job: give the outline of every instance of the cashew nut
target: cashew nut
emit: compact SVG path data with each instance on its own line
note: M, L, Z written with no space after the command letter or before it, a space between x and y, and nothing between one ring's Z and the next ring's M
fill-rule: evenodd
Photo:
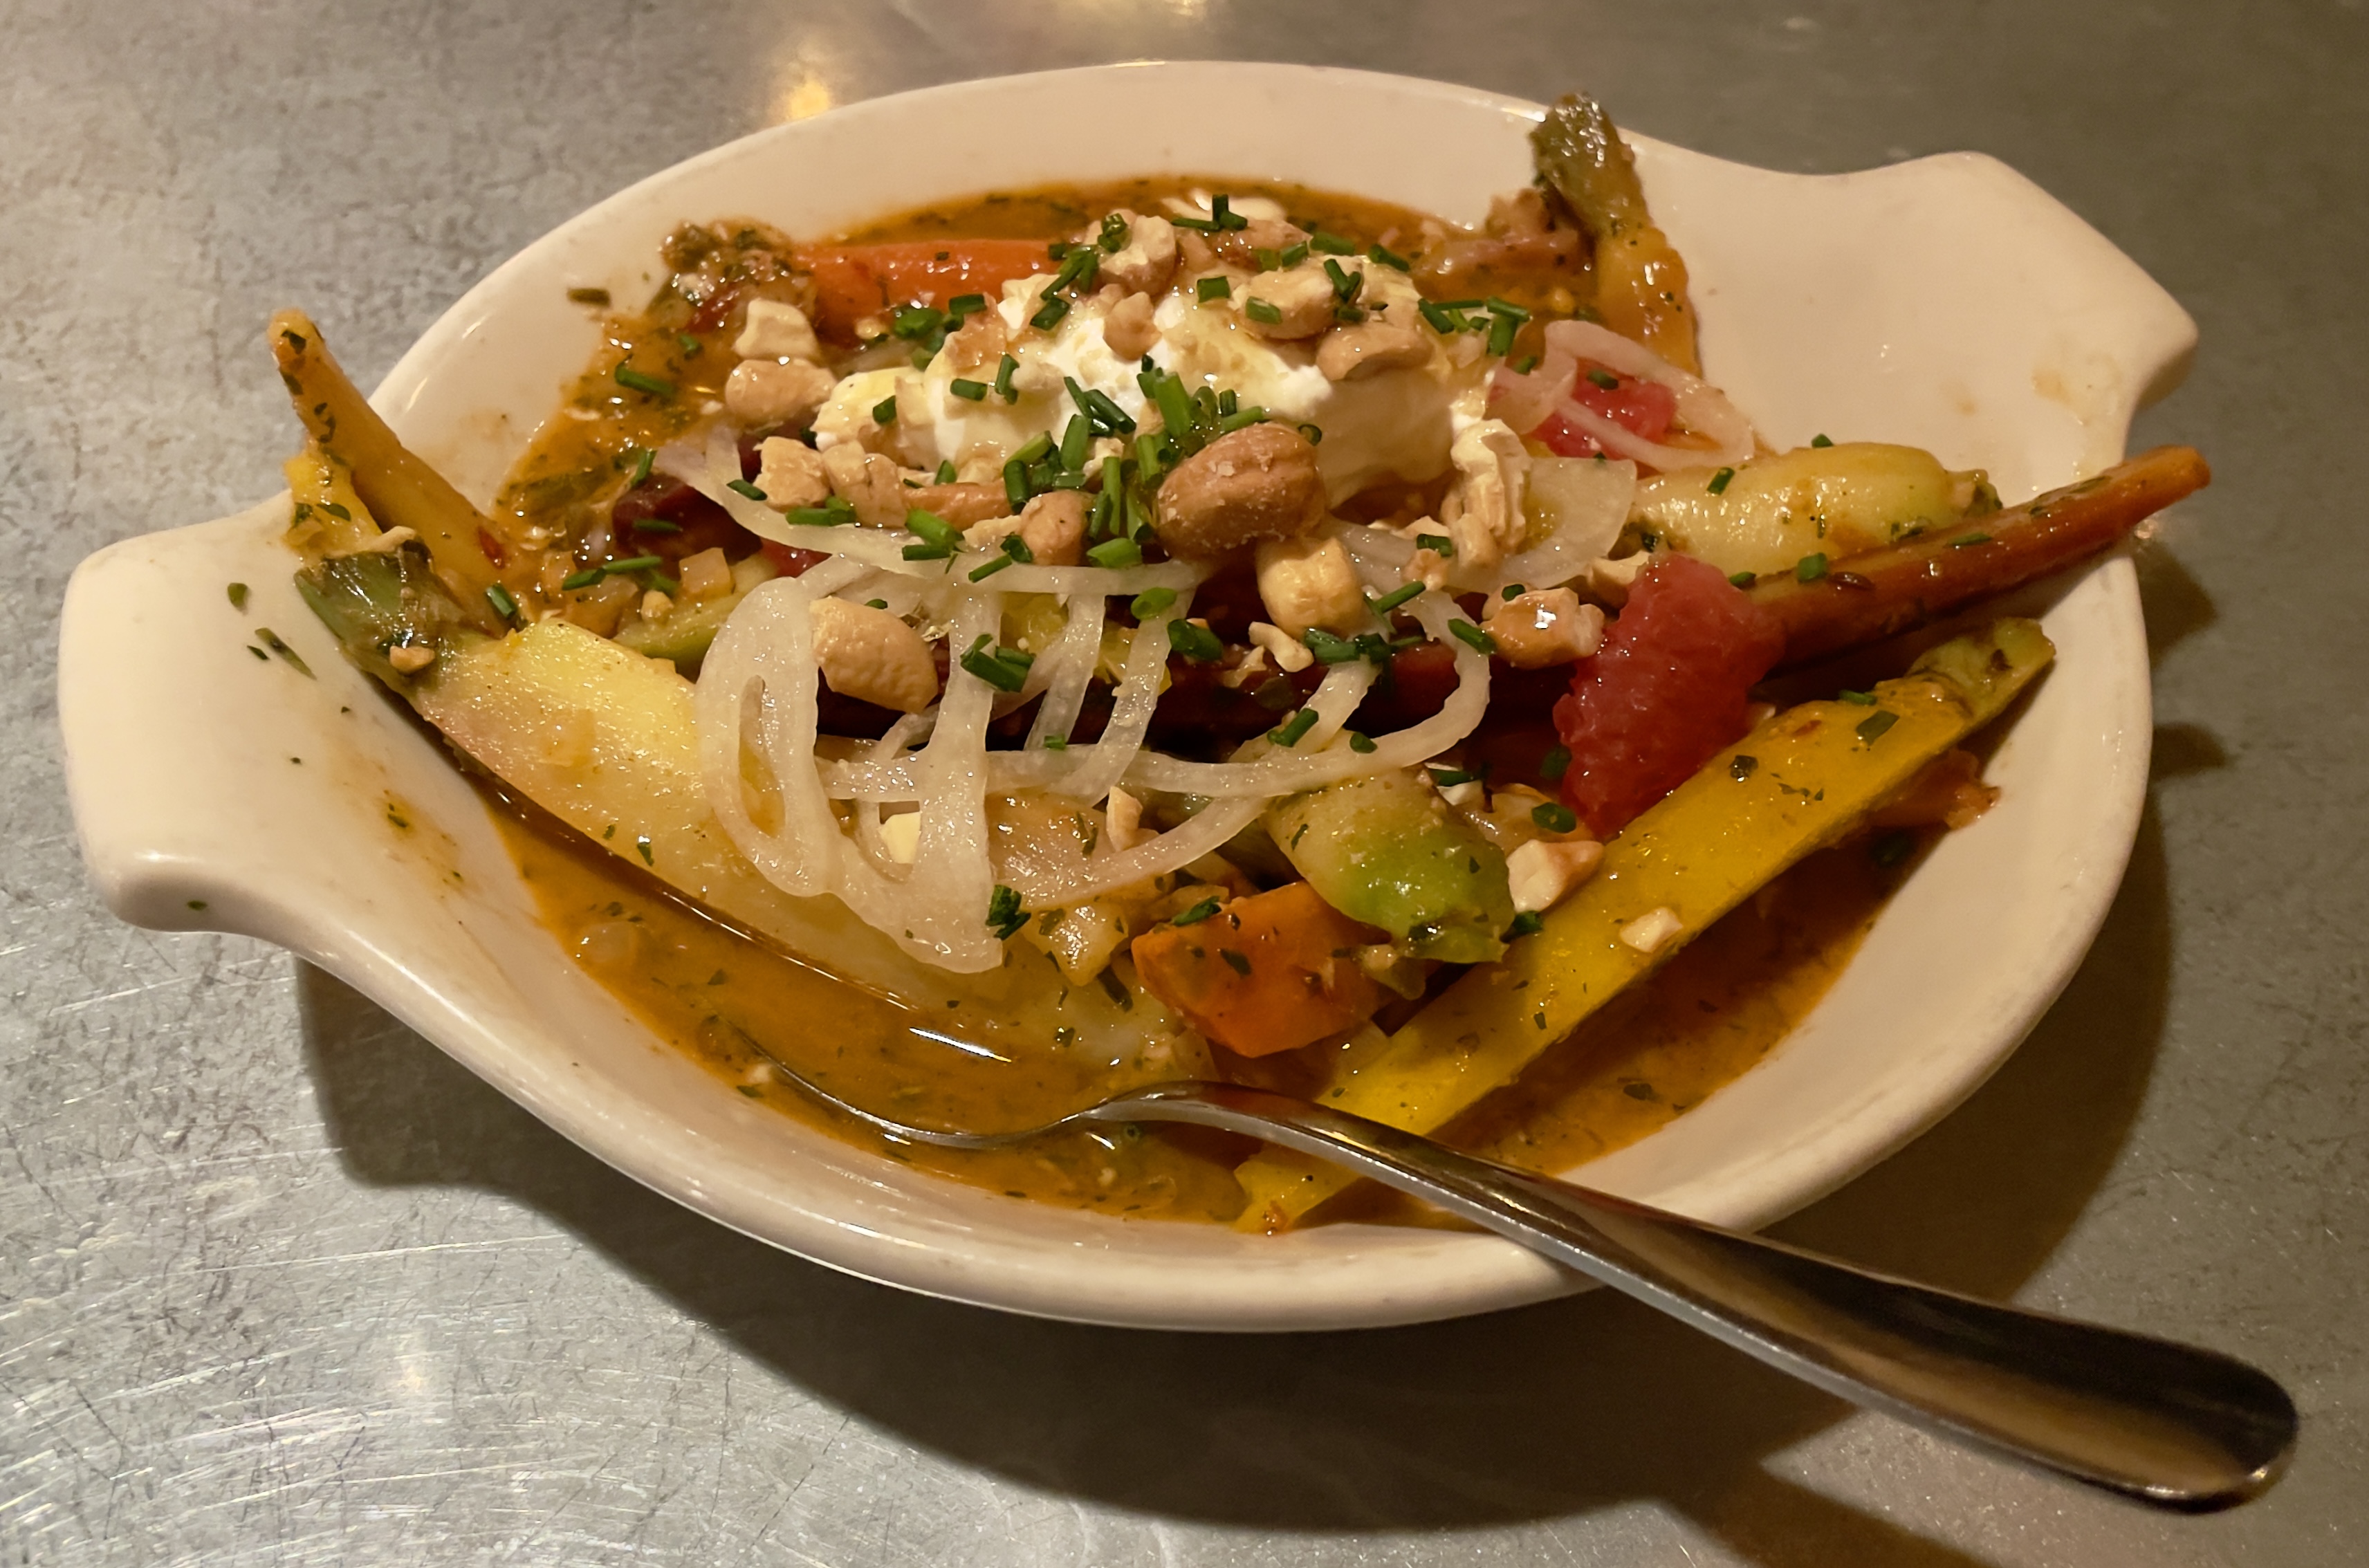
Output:
M1516 668L1537 669L1570 661L1594 654L1601 644L1606 619L1600 608L1582 603L1570 588L1528 590L1509 601L1496 601L1485 624L1500 656Z
M1519 912L1539 912L1552 908L1594 874L1602 858L1602 845L1593 841L1535 839L1516 847L1506 857L1507 871L1515 909Z
M1165 288L1175 271L1178 257L1176 232L1167 219L1150 215L1139 216L1121 209L1118 215L1128 223L1128 242L1121 250L1100 262L1099 274L1131 292L1157 293Z
M1331 280L1322 269L1304 263L1288 270L1260 273L1236 290L1244 326L1252 334L1273 340L1297 340L1314 337L1333 326L1337 298ZM1276 319L1263 319L1271 313Z
M821 456L799 440L772 436L759 444L760 471L755 484L764 494L767 504L779 510L818 506L830 495L830 482Z
M811 612L815 657L823 678L839 694L906 713L919 713L937 697L937 671L927 642L899 617L886 611L826 597L814 601Z
M833 493L851 502L862 525L879 528L900 528L911 505L895 461L843 442L819 454Z
M1368 614L1360 580L1341 542L1327 535L1261 543L1256 549L1256 579L1262 600L1275 626L1295 637L1318 625L1343 634L1358 628Z
M1010 514L1008 495L1001 484L958 482L929 485L905 491L905 505L928 511L958 529L968 530L976 524Z
M807 424L828 399L836 383L830 373L818 365L799 360L784 364L771 360L748 360L736 366L726 383L724 401L732 417L746 428Z
M1448 506L1443 508L1442 521L1448 524L1457 556L1472 569L1494 567L1507 552L1520 548L1528 528L1521 495L1529 460L1519 438L1501 419L1484 419L1467 429L1451 445L1450 457L1460 476Z
M720 547L711 547L682 558L677 568L684 597L695 602L721 598L734 591L737 585L733 572Z
M1370 321L1340 326L1327 334L1318 350L1317 366L1329 381L1336 383L1358 380L1390 370L1421 367L1429 361L1431 348L1420 333L1410 326Z
M1104 319L1102 332L1105 344L1114 356L1123 361L1138 361L1150 352L1161 337L1153 320L1153 305L1148 293L1138 292L1127 295L1112 307Z
M805 313L795 304L758 298L749 303L743 329L734 342L733 352L743 360L801 361L818 363L822 356L818 338Z
M1310 531L1324 515L1325 493L1314 446L1291 427L1263 422L1222 436L1179 464L1160 490L1155 532L1171 555L1187 558L1214 559L1256 541L1295 538Z
M1062 489L1047 492L1030 499L1020 515L1017 532L1038 566L1074 566L1081 563L1090 506L1082 491Z

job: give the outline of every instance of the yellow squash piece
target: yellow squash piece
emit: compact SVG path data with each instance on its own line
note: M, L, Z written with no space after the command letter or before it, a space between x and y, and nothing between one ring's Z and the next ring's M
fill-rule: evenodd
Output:
M1930 650L1904 677L1877 685L1873 706L1832 701L1805 704L1771 717L1612 839L1596 876L1498 964L1471 970L1394 1035L1383 1051L1341 1062L1311 1098L1411 1131L1431 1133L1505 1083L1595 1011L1791 865L1847 834L1930 761L1993 717L2052 659L2054 650L2034 622L2008 619ZM1271 1150L1237 1169L1249 1200L1240 1223L1246 1229L1281 1230L1351 1184L1353 1177L1310 1160Z

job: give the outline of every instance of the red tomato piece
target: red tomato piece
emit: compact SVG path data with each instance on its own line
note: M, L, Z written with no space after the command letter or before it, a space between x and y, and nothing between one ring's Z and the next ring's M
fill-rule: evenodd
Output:
M1617 423L1645 441L1662 442L1677 412L1677 394L1663 384L1618 374L1605 367L1582 361L1571 400ZM1530 435L1563 456L1593 456L1602 450L1596 441L1559 411L1550 413ZM1608 388L1592 377L1603 377L1615 383Z
M1575 665L1570 692L1554 706L1555 726L1572 758L1562 782L1562 798L1599 839L1608 837L1699 770L1709 759L1745 733L1750 688L1767 674L1785 649L1782 625L1709 563L1671 555L1641 574L1596 653Z

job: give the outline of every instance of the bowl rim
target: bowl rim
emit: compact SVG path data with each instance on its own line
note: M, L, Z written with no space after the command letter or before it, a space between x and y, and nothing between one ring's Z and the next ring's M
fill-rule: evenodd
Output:
M109 801L94 633L107 585L154 562L170 535L110 546L76 571L61 640L60 700L70 784L86 859L111 910L134 922L166 929L232 929L283 944L354 985L573 1140L641 1182L728 1226L844 1271L924 1292L1045 1316L1149 1326L1258 1329L1399 1323L1494 1309L1565 1292L1582 1283L1491 1237L1338 1226L1297 1234L1317 1266L1288 1288L1256 1268L1238 1290L1096 1266L1129 1248L1073 1248L1065 1257L1016 1259L982 1242L967 1254L919 1265L908 1238L873 1238L809 1203L793 1216L712 1172L651 1159L650 1130L582 1083L535 1070L452 992L356 925L326 919L291 884L258 881L237 867L143 841ZM2134 572L2114 559L2055 591L2093 619L2121 660L2108 702L2124 743L2100 789L2100 855L2054 918L2050 962L2022 977L1992 1021L1987 1048L1957 1053L1913 1095L1894 1094L1854 1110L1851 1137L1794 1139L1716 1190L1679 1191L1669 1206L1722 1223L1755 1227L1824 1195L1897 1150L1980 1087L2068 983L2105 916L2139 826L2149 724L2145 643ZM372 401L402 428L438 377L521 282L655 193L805 134L820 120L769 127L647 176L556 227L495 269L430 325L380 383ZM1322 82L1407 101L1534 120L1539 106L1454 85L1326 67L1141 62L949 84L859 102L830 112L843 130L892 124L919 109L1114 81L1189 93L1248 74L1277 85ZM2108 426L2116 453L2134 409L2169 388L2194 338L2183 314L2165 297L2152 361ZM1951 155L1852 175L1770 177L1812 184L1914 176L1918 168L1986 169L2021 186L2160 297L2144 273L2030 183L1979 155ZM277 532L267 505L205 529L178 531L182 546L235 552ZM1748 170L1631 135L1641 154ZM190 899L203 899L209 919L190 919Z

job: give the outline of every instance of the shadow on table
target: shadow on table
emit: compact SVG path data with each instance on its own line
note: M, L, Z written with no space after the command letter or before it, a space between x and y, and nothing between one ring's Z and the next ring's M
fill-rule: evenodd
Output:
M1835 1423L1848 1408L1607 1291L1469 1320L1398 1330L1248 1337L1103 1330L1038 1322L913 1297L810 1265L692 1215L583 1154L334 979L308 968L302 985L308 1042L330 1132L359 1180L475 1185L536 1206L792 1381L907 1440L1045 1490L1150 1513L1265 1528L1347 1530L1468 1527L1572 1514L1634 1501L1660 1503L1763 1564L1963 1564L1974 1559L1771 1473L1767 1458ZM2164 1015L2170 938L2161 832L2150 807L2126 879L2098 943L2064 998L1995 1079L1942 1125L1857 1183L1780 1227L1790 1239L1966 1291L2005 1297L2049 1256L2112 1163L2142 1097Z

